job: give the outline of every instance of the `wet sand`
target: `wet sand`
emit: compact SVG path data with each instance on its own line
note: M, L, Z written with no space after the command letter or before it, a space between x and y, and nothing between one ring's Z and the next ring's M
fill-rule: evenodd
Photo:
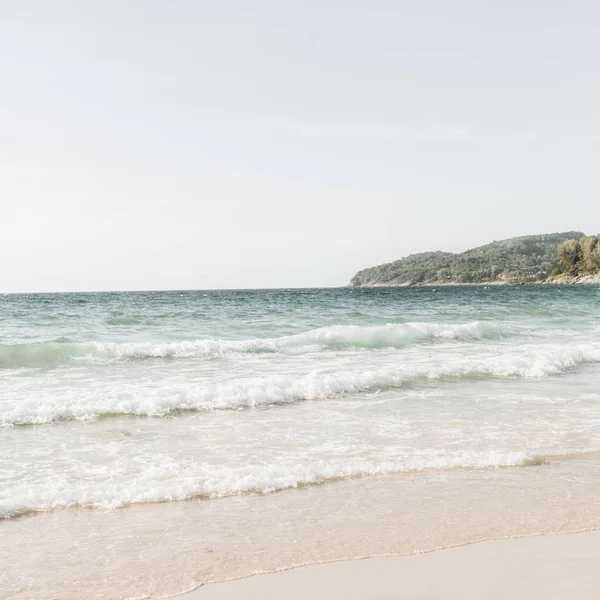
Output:
M600 531L575 534L489 541L417 555L394 558L380 558L324 564L205 586L179 597L185 600L262 600L274 598L325 600L340 598L347 600L503 600L529 600L533 598L548 600L594 600L598 598L600 586Z
M174 597L205 583L201 591L220 588L220 582L273 572L299 565L328 564L324 573L335 572L345 564L353 565L336 585L345 585L349 574L376 560L355 561L364 557L418 555L409 559L392 559L393 570L402 569L399 582L428 580L428 576L417 577L400 565L439 560L429 557L446 555L442 548L464 546L485 540L498 540L596 530L600 531L600 463L596 453L518 467L420 472L350 479L320 486L312 486L266 495L255 494L208 500L139 504L115 510L67 509L27 515L0 523L0 597L12 600L37 600L153 598ZM364 585L386 593L397 589L373 584L367 572ZM240 585L253 587L255 579L245 579ZM461 577L475 586L466 569ZM354 583L345 595L352 599ZM429 593L414 598L437 597ZM485 564L475 569L485 573ZM577 539L576 533L563 539Z

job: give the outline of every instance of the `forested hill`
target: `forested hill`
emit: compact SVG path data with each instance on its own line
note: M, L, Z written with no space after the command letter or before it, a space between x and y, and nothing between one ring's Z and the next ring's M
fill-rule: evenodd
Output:
M471 284L494 282L511 284L533 282L543 280L547 277L556 259L559 245L566 240L583 238L584 233L571 231L567 232L517 237L494 242L456 254L438 251L414 254L393 262L361 270L352 279L349 285L355 287L407 285Z

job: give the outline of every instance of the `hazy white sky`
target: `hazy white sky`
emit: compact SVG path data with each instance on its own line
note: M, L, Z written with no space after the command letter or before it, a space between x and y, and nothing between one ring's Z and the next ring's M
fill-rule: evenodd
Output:
M600 230L600 5L597 1L529 0L416 1L390 0L218 0L0 0L0 292L128 289L343 286L358 269L428 249L459 250L509 236L576 229L591 233Z

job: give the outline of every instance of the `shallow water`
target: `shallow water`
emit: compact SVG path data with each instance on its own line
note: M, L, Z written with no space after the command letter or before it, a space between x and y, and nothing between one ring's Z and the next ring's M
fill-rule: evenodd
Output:
M115 510L78 508L24 516L3 522L0 556L3 597L11 600L85 598L163 598L210 582L320 562L378 555L403 555L490 539L600 529L600 463L598 455L584 455L522 467L459 469L362 477L268 494L251 494L210 500L141 504Z
M179 591L196 582L230 577L302 563L384 553L404 553L492 537L575 530L599 526L597 456L600 446L600 287L520 286L481 288L426 288L170 292L0 296L0 516L3 595L18 598L82 597L77 582L69 589L65 581L85 582L87 597L110 598ZM165 556L175 556L175 564L165 564Z

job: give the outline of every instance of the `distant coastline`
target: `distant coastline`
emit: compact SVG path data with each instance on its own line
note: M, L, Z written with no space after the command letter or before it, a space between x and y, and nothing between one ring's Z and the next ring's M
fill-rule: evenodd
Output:
M557 277L528 282L510 282L497 280L472 283L459 283L455 282L447 283L442 282L436 283L401 283L395 284L379 283L357 286L349 285L345 287L375 288L380 287L477 287L500 286L528 286L551 285L600 285L600 275L594 275L592 276Z
M600 284L600 241L598 236L585 236L582 232L571 231L567 232L526 236L498 241L457 254L438 251L410 255L396 261L360 270L349 283L347 287L410 287L465 286L540 285L573 285Z

